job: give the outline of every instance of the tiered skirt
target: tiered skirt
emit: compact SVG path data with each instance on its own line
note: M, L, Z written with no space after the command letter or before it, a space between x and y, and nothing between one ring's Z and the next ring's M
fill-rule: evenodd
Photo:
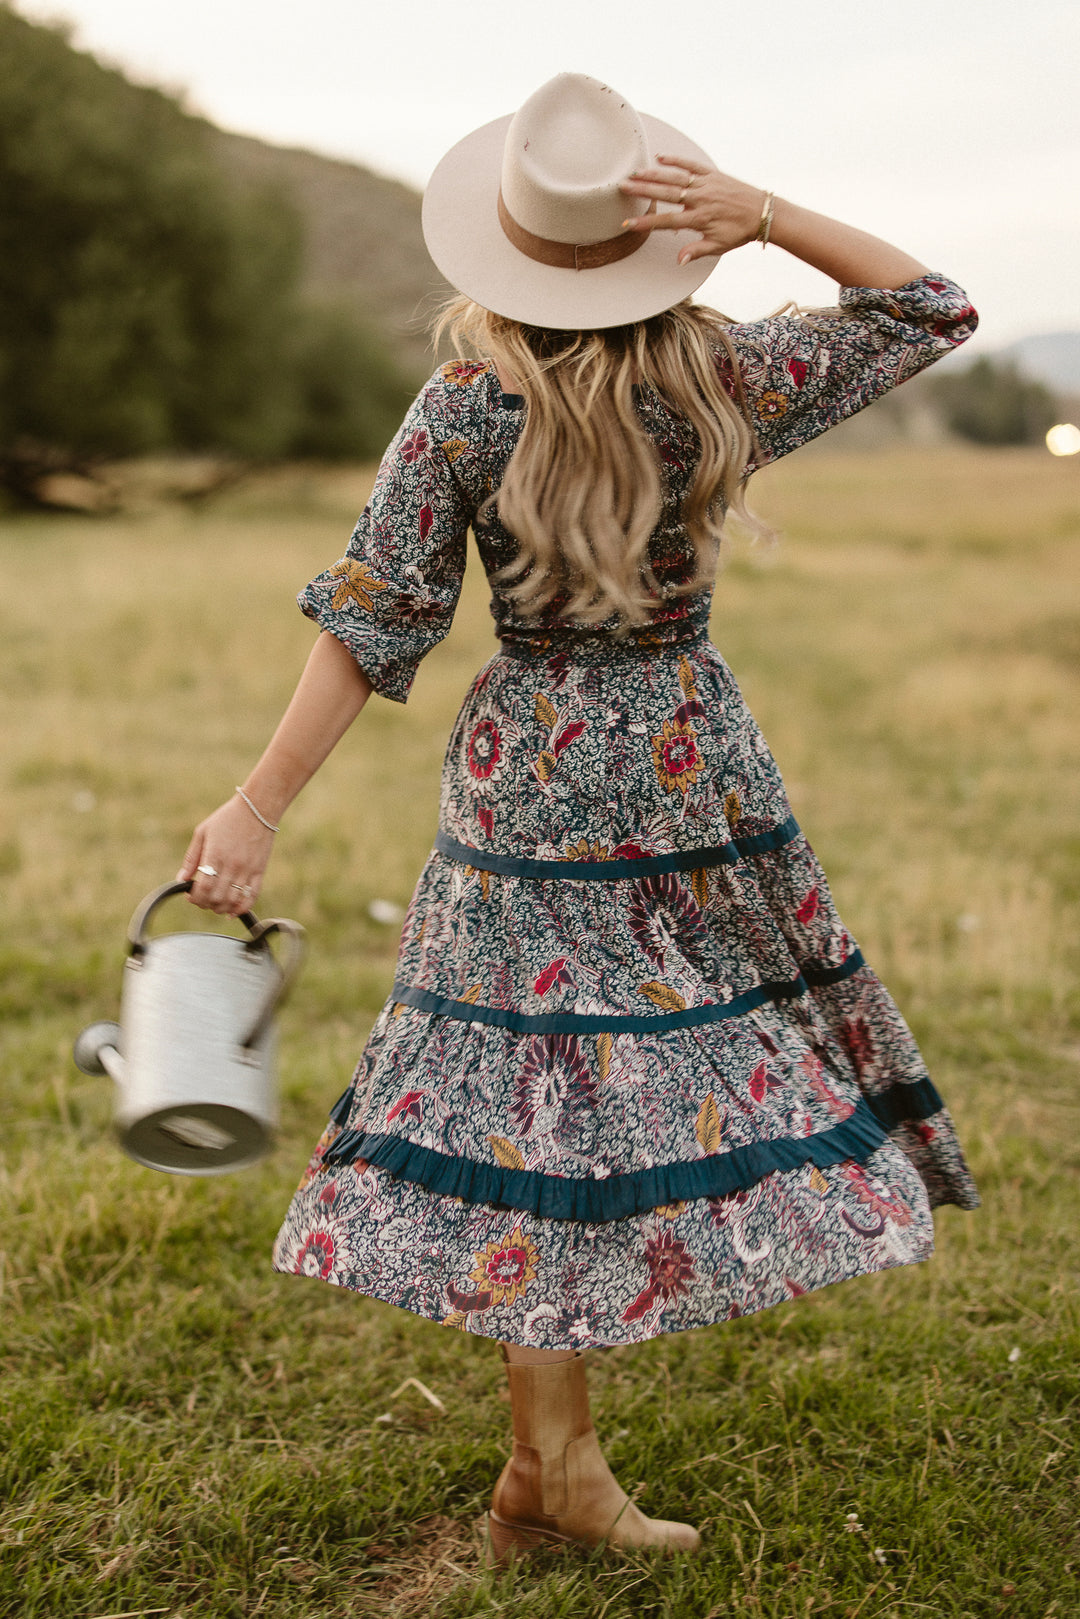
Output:
M477 1334L548 1348L626 1343L744 1315L836 1281L928 1258L933 1246L931 1206L979 1203L950 1120L903 1018L839 919L820 866L792 814L777 767L720 654L707 639L645 649L598 636L560 646L503 650L475 679L450 740L443 776L440 830L405 920L394 987L293 1199L274 1248L275 1269L312 1275Z

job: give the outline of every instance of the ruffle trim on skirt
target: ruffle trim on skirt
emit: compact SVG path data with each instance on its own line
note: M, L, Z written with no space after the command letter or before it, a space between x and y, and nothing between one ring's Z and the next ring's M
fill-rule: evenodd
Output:
M886 1142L886 1130L902 1119L931 1116L942 1109L942 1102L930 1080L896 1087L879 1097L859 1099L848 1118L811 1136L757 1141L697 1160L658 1165L640 1171L597 1179L580 1179L482 1163L433 1151L400 1136L344 1129L334 1138L322 1158L324 1167L368 1163L432 1191L471 1202L524 1211L545 1218L600 1223L695 1199L724 1196L749 1189L769 1174L810 1164L823 1168L849 1159L861 1163ZM333 1111L341 1117L347 1115L350 1090Z

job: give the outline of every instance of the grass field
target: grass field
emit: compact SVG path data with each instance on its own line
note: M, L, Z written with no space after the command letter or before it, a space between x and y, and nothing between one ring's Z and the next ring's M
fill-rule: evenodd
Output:
M310 1281L271 1274L267 1253L289 1193L390 984L397 935L367 916L374 897L404 903L433 837L441 747L468 679L493 648L476 562L451 639L426 662L407 710L376 701L286 820L261 908L306 924L311 957L283 1022L281 1144L259 1169L213 1181L174 1180L134 1166L112 1144L109 1084L76 1073L69 1044L83 1022L116 1014L126 921L142 893L173 876L193 824L240 780L284 703L313 631L289 603L297 586L340 553L365 487L362 475L280 472L197 515L165 509L118 521L9 519L0 524L0 1011L2 1198L0 1613L44 1619L142 1614L309 1619L352 1614L690 1619L1071 1616L1080 1613L1077 1228L1080 1223L1077 734L1080 703L1080 466L1035 452L819 453L784 463L759 479L755 499L787 536L768 566L742 556L722 577L712 630L769 736L847 922L907 1013L959 1124L985 1199L981 1211L938 1215L939 1251L930 1264L846 1285L731 1325L593 1357L596 1419L617 1475L650 1512L705 1524L707 1551L694 1562L604 1553L551 1555L499 1578L482 1569L477 1523L507 1447L508 1411L492 1346ZM401 1384L412 1376L437 1393L444 1415ZM175 926L208 922L177 901Z

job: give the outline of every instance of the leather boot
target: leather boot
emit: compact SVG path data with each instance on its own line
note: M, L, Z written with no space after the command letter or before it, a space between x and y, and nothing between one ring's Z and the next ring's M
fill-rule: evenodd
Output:
M532 1364L507 1362L514 1436L513 1451L495 1487L488 1523L495 1562L503 1563L513 1555L546 1543L596 1546L603 1542L623 1547L661 1547L692 1552L700 1546L700 1534L688 1524L648 1519L621 1489L603 1458L590 1415L583 1353L577 1352L567 1360Z

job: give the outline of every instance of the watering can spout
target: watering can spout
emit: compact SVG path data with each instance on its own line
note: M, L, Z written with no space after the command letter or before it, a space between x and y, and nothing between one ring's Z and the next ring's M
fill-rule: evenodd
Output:
M122 1031L120 1025L114 1022L101 1021L89 1025L81 1031L74 1044L73 1057L77 1067L84 1073L91 1075L108 1074L118 1086L123 1086L126 1078L126 1065L120 1050Z

